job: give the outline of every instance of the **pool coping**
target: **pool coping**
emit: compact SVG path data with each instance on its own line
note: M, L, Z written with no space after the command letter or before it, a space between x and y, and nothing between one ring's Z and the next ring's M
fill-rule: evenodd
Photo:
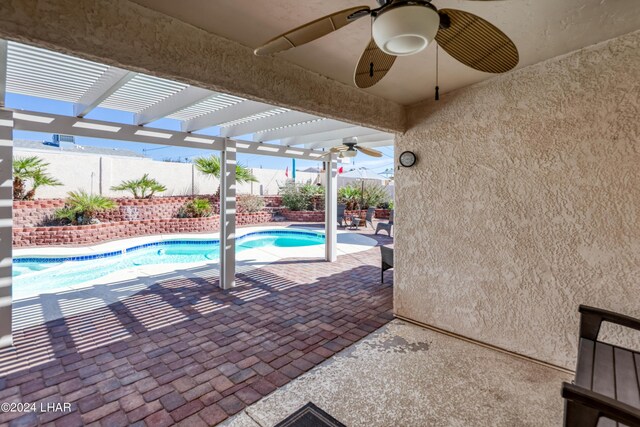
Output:
M135 282L144 287L150 286L161 276L178 272L183 275L192 269L205 268L215 275L218 269L219 259L186 263L160 264L144 265L128 269L119 270L98 278L77 284L63 286L51 291L37 292L21 292L15 295L15 300L24 300L36 298L40 295L55 294L63 292L88 290L96 286L107 286L111 283ZM106 251L113 252L117 246L151 244L160 238L165 241L188 240L216 240L219 233L200 233L198 234L166 234L123 239L96 245L68 248L57 246L14 250L14 256L50 256L61 257L61 253L51 254L62 249L68 249L63 256L76 256L83 253L94 255ZM241 273L289 258L324 259L324 244L311 246L274 248L266 247L247 249L236 254L236 272ZM337 255L348 255L367 250L378 245L376 240L361 234L338 230ZM263 231L305 231L323 235L325 231L310 227L268 226L266 227L246 227L237 230L236 237Z
M51 254L50 251L55 249L57 253L63 247L57 246L51 246L44 248L21 249L14 251L14 264L33 262L54 263L73 261L84 261L97 259L110 258L150 247L163 246L170 244L187 244L202 245L219 243L219 237L210 237L210 233L196 235L171 234L165 235L152 235L143 237L156 237L151 239L129 238L97 245L73 247L78 250L71 253L62 253ZM246 237L272 234L293 235L306 235L324 238L324 230L298 229L289 227L283 228L270 227L259 229L255 228L242 230L246 233L236 233L236 241L241 243ZM119 245L117 249L113 249L114 244ZM44 249L38 252L34 249Z
M154 243L173 241L202 241L219 242L219 232L213 232L211 233L182 233L158 234L119 239L97 244L77 246L72 246L56 245L39 247L19 248L13 249L13 258L18 258L22 259L29 256L46 257L64 257L87 256L97 255L105 253L118 252L125 250L124 246L128 250L146 245L150 246ZM257 233L272 230L306 231L318 234L325 234L324 229L317 229L309 227L269 226L264 226L260 227L249 227L237 228L236 233L236 238L242 237L248 234Z

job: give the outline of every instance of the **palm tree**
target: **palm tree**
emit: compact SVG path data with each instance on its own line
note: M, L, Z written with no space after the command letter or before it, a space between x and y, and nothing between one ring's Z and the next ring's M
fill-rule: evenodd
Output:
M44 186L58 186L63 184L46 173L46 169L49 164L42 159L36 156L14 158L12 165L14 178L13 183L13 196L14 200L33 200L37 188ZM26 192L26 185L28 181L32 181L32 188Z
M220 178L221 168L220 158L214 155L207 157L199 157L194 160L196 168L203 174L212 176L219 179ZM237 163L236 168L236 179L237 183L258 182L258 180L252 173L250 169ZM219 197L220 190L220 186L219 184L215 195Z
M111 190L116 191L130 191L135 199L149 199L157 192L162 192L166 191L166 187L153 178L149 178L148 174L144 174L140 179L128 180L122 181L119 185L111 187Z
M80 190L76 192L69 192L66 201L65 207L56 211L55 216L59 219L69 220L73 224L87 225L91 223L97 213L117 207L117 203L106 197L100 195L90 194L84 190Z

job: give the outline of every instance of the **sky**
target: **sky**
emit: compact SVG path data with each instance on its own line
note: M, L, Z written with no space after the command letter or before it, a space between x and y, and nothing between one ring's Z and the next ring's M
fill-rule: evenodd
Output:
M76 137L75 142L80 145L102 147L126 149L141 153L146 156L160 161L169 159L190 162L196 157L219 153L214 151L128 142L82 137ZM17 94L9 93L5 96L8 108L73 116L73 103L58 101ZM393 147L375 148L383 153L383 158L376 158L364 155L360 153L347 164L343 165L345 171L357 168L366 168L378 173L393 169ZM293 169L291 159L269 156L253 155L238 153L238 160L240 164L253 168L278 169ZM134 113L130 113L102 108L95 108L85 118L128 124L134 124ZM52 141L52 134L21 131L14 131L14 138L19 139L46 141ZM180 121L171 119L162 119L146 125L150 127L178 131L180 127ZM300 170L309 167L321 167L321 163L305 160L296 160L296 169ZM219 128L213 127L193 133L215 136L219 135ZM250 135L237 137L239 139L251 140Z

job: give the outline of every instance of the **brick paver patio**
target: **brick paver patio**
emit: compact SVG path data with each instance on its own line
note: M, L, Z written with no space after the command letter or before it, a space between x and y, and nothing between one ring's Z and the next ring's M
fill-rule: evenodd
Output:
M0 413L0 423L18 426L45 424L68 427L79 425L125 426L132 425L164 426L179 423L186 425L214 425L280 387L388 322L392 317L392 273L387 273L385 286L379 283L379 250L374 248L361 253L339 257L337 262L286 260L239 275L239 287L229 291L219 290L217 282L196 278L178 278L164 281L110 306L14 332L14 348L0 350L0 402L36 403L36 412ZM71 410L64 412L41 412L40 403L71 403ZM375 237L380 243L391 243L388 237Z

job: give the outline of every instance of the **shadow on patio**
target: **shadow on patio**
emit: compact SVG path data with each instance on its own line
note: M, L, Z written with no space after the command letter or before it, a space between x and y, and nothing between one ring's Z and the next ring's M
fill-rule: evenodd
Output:
M237 412L391 320L391 284L379 285L378 250L374 248L355 257L343 256L335 263L312 263L292 260L238 274L238 287L228 291L220 290L210 268L183 270L176 274L153 277L154 284L139 291L135 281L119 283L99 288L108 305L91 310L92 300L74 292L44 297L42 303L63 313L77 309L76 304L89 311L21 329L14 333L14 347L0 352L0 386L0 400L14 399L33 402L68 402L73 404L71 413L26 414L21 417L44 423L60 416L63 423L103 421L133 423L148 417L147 423L176 422L193 415L211 424ZM19 414L0 414L0 422L6 422ZM19 316L36 315L22 311L18 307Z

